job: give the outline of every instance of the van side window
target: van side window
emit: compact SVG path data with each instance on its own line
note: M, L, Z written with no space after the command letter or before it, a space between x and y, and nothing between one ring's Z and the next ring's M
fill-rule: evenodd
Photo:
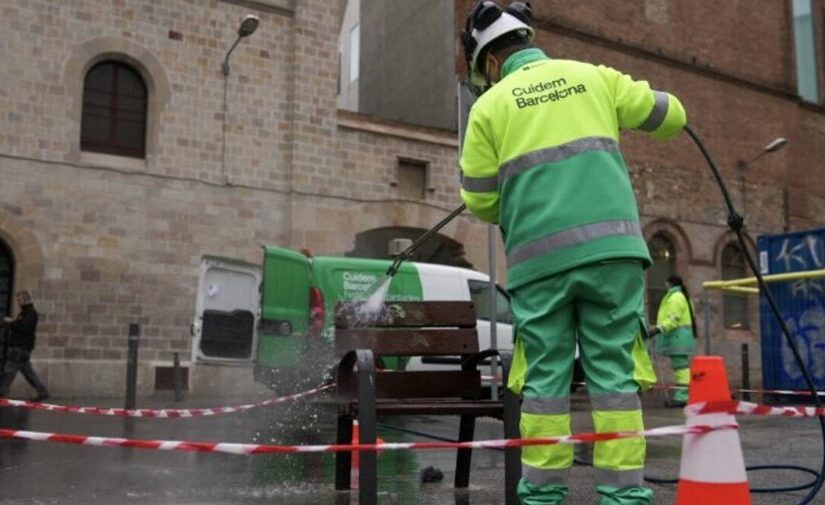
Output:
M483 320L490 320L490 286L489 282L474 280L468 280L471 299L475 306L477 318ZM510 301L501 288L497 286L496 295L497 322L507 324L512 324L512 317L510 309Z

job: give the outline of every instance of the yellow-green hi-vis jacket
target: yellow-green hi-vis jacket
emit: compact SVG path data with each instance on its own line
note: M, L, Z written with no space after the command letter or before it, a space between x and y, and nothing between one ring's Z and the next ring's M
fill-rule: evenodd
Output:
M633 258L650 265L648 249L641 233L636 202L627 169L619 149L619 133L625 129L641 130L657 138L666 139L678 134L686 123L686 113L677 98L667 93L652 90L646 81L637 81L611 68L574 61L549 59L540 49L527 49L512 55L505 64L502 79L478 99L471 111L461 157L462 179L461 195L471 212L483 220L501 225L508 265L508 289L514 289L533 280L596 261L619 258Z
M656 338L656 352L663 355L683 355L691 357L695 354L695 338L692 327L691 311L686 298L680 287L676 286L668 291L662 300L657 313L657 326L661 332Z

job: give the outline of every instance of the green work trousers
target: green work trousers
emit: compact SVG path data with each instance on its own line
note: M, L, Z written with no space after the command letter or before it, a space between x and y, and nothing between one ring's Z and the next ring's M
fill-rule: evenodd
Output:
M671 401L676 405L686 404L689 397L688 390L690 379L690 361L692 356L675 354L669 356L674 376L676 386L681 387L678 389L674 389L671 396Z
M509 387L522 393L521 437L528 438L559 436L571 434L570 395L576 342L578 341L581 361L585 373L595 431L600 432L644 430L639 391L657 381L643 341L643 320L644 278L641 264L630 260L593 263L529 283L512 291L512 306L518 327L514 361ZM637 437L595 443L594 464L596 487L601 496L600 505L646 505L652 502L652 490L642 487L646 446L644 438ZM519 484L519 494L524 504L561 504L567 494L566 476L573 464L573 445L545 445L526 447L522 450L523 477Z

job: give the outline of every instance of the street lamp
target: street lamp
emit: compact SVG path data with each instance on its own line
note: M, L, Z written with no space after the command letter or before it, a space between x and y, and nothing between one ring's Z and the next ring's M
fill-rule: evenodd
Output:
M232 53L241 40L253 34L256 30L259 24L259 18L254 15L246 15L243 19L237 31L237 37L225 56L221 69L224 80L223 109L222 120L222 147L221 170L221 177L224 183L232 183L226 173L226 139L227 117L228 79L230 73L229 58Z
M737 165L740 171L740 179L742 199L742 216L746 216L746 173L751 164L755 162L765 155L779 151L787 145L787 140L782 137L778 137L769 143L755 156L748 161L740 160Z
M236 39L226 54L222 67L222 72L224 76L228 76L230 72L229 59L231 54L242 39L251 35L256 31L259 23L259 18L253 14L245 16L238 29Z

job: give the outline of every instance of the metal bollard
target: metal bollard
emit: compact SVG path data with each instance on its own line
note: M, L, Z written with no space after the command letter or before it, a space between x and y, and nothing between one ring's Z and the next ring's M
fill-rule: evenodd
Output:
M704 290L703 299L704 325L705 327L705 355L710 356L711 354L711 331L710 324L711 326L710 308L709 297L707 288Z
M181 387L181 372L179 354L178 352L174 352L173 357L173 377L174 397L176 402L180 402L182 400Z
M137 376L138 354L140 331L140 326L136 323L129 324L128 345L127 369L126 380L126 388L125 409L136 409L136 392Z
M749 370L749 346L746 342L741 344L741 359L742 381L742 389L750 389ZM750 392L742 392L742 399L745 401L750 401L751 397Z

